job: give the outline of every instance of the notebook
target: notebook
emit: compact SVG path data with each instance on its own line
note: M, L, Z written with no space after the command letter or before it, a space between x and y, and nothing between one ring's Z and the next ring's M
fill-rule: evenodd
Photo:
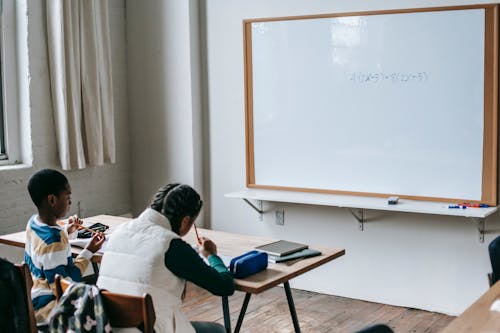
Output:
M234 257L218 253L217 256L223 261L224 265L228 268L230 267L230 262L233 258ZM191 246L196 253L198 253L199 257L204 260L207 265L210 265L207 258L204 257L201 253L199 248L197 244L191 244Z
M255 247L255 249L261 251L266 252L270 255L278 256L279 257L293 253L308 248L308 245L288 241L280 240L275 242Z
M70 245L82 248L86 248L86 246L90 243L91 239L92 238L78 238L74 239L70 239L69 242ZM100 253L104 253L105 248L108 242L110 235L106 235L106 239L102 246L97 252Z
M317 250L311 249L304 249L287 255L281 256L277 256L269 255L268 257L268 261L272 263L278 263L285 262L293 260L307 258L321 255L321 252Z

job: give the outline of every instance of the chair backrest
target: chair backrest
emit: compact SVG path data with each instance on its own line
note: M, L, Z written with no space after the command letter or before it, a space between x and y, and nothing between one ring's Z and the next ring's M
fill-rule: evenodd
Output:
M17 264L15 265L20 275L24 291L24 295L27 308L28 318L28 325L31 333L36 333L38 332L36 320L33 306L31 296L31 290L33 286L33 282L31 274L28 266L24 263L22 264Z
M491 264L492 268L492 272L491 277L489 277L490 286L494 285L499 279L500 281L500 236L497 236L489 245L488 247Z
M111 326L115 328L136 327L141 327L144 333L154 333L154 324L156 319L152 299L149 294L145 294L142 296L134 296L110 292L105 290L102 290L101 294L105 311L110 321ZM55 281L56 297L59 301L59 299L67 288L71 285L71 282L63 279L57 274Z
M357 333L393 333L393 330L388 326L384 324L378 324L368 327L356 332Z

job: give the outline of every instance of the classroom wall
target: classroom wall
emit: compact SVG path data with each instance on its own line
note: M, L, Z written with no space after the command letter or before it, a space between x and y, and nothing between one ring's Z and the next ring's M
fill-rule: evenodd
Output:
M32 166L0 167L0 234L23 231L29 218L36 210L26 190L27 182L31 174L42 168L59 168L51 100L46 43L45 16L45 1L29 0L23 14L28 20L28 48L26 57L29 62L29 79L23 79L27 89L27 97L23 103L28 109L27 118L23 123L23 128L31 128L31 139L30 144L32 151ZM73 200L70 214L78 213L78 203L80 203L80 213L83 217L99 214L123 214L131 211L130 181L130 143L126 83L125 4L124 0L109 0L111 44L113 70L115 120L116 132L116 152L117 160L115 164L96 167L89 167L83 170L64 172L72 186ZM7 256L7 251L3 246L0 250L0 256Z
M224 198L224 194L245 188L245 133L242 19L249 18L313 14L467 4L474 1L444 1L388 0L372 2L357 0L311 1L297 0L282 1L276 0L212 0L204 2L203 10L206 21L206 28L208 95L206 110L210 119L205 124L209 139L205 144L209 151L209 159L205 167L209 169L211 224L214 229L254 235L260 235L346 249L346 256L293 280L292 287L353 298L455 314L460 313L488 288L486 274L490 270L487 248L488 242L499 232L498 213L487 220L487 228L498 230L487 235L484 243L479 242L475 223L463 218L418 214L366 211L365 231L359 231L357 222L346 209L292 204L265 204L264 222L259 222L256 213L242 200ZM274 210L285 208L285 226L277 226L274 221Z
M132 153L132 174L131 178L133 210L135 215L141 212L148 204L158 188L168 183L179 182L194 185L198 190L203 191L202 176L201 111L199 34L198 29L198 1L174 1L152 0L150 1L127 1L127 25L128 87Z
M224 194L245 187L245 160L242 19L246 18L416 7L423 6L419 1L386 0L373 3L362 1L278 0L140 1L126 1L110 0L117 138L117 164L91 168L80 171L66 172L73 187L74 196L73 214L79 200L83 216L105 213L118 214L141 210L159 185L173 180L192 184L203 193L212 229L287 239L347 249L344 257L292 281L292 287L354 298L456 314L462 311L487 288L486 272L490 271L486 245L500 230L498 214L487 219L488 234L484 243L479 243L476 225L464 218L366 211L365 231L359 231L357 223L348 211L340 208L266 203L264 221L259 222L255 213L243 201L225 198ZM58 166L50 98L43 20L44 1L28 0L30 81L28 88L33 156L33 167L0 171L0 234L21 231L34 210L25 189L28 177L37 169ZM285 208L285 226L274 224L274 210ZM426 1L425 6L468 4L472 1L442 1Z
M225 198L223 194L245 188L245 142L242 19L246 18L419 7L422 3L415 0L387 0L375 2L338 0L327 1L315 0L259 0L157 1L142 2L127 1L128 88L131 125L133 166L132 179L134 212L140 211L159 184L176 180L193 184L204 193L206 224L217 230L279 238L346 249L344 257L293 280L292 287L347 297L455 314L460 313L487 289L486 273L490 270L486 246L496 233L488 234L484 243L479 243L476 225L467 219L442 216L366 211L365 231L359 231L357 222L345 208L266 203L264 221L259 222L256 213L241 200ZM277 226L274 221L274 210L285 208L285 226ZM465 4L469 1L426 1L425 6ZM500 224L496 214L487 220L488 230L500 230ZM197 72L196 53L200 47L202 69ZM203 178L201 184L197 182L195 167L201 167ZM200 148L204 164L195 164ZM200 101L202 105L202 115L195 116ZM201 131L202 144L192 139L200 136ZM200 94L195 90L201 82ZM200 39L198 45L195 39L198 34Z

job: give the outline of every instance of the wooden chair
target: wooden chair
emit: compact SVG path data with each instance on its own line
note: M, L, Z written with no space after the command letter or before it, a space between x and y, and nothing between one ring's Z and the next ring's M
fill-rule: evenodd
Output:
M145 294L141 297L115 293L103 290L102 295L104 308L113 328L140 327L142 328L144 333L154 333L154 324L156 319L152 299L149 294ZM56 297L58 301L66 289L70 286L71 282L63 279L57 274L55 281Z
M26 305L27 305L28 321L29 328L31 333L37 333L40 328L42 330L48 326L42 325L38 328L34 312L34 310L31 298L31 290L33 286L33 282L29 268L25 263L22 264L17 264L15 265L20 275L23 288L25 292L24 294Z

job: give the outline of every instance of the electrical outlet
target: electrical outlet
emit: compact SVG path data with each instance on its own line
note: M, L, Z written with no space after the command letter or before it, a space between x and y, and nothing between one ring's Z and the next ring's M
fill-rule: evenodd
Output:
M275 221L277 225L284 225L284 210L276 210L275 215Z

